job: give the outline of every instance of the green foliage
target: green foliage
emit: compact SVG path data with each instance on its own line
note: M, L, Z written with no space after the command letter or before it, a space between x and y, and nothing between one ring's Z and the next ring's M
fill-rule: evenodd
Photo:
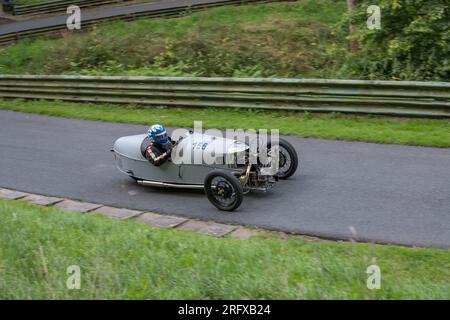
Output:
M450 7L447 0L364 0L360 5L359 10L352 18L358 26L358 38L361 48L359 52L349 55L348 60L340 72L349 76L368 79L421 80L439 80L450 81ZM379 5L381 9L381 30L369 30L366 25L368 15L366 11L369 5ZM348 16L342 25L347 33Z
M283 239L265 235L244 241L232 239L218 239L186 232L151 228L135 221L118 221L91 214L70 213L54 208L42 208L16 202L0 200L0 299L449 299L450 256L448 250L408 248L353 243L313 242L294 237ZM366 286L367 276L365 269L376 261L382 271L381 290L368 290ZM65 270L72 265L78 265L81 270L81 290L67 290L66 283L68 276Z
M427 80L450 81L449 7L446 0L362 0L358 11L350 18L346 13L345 0L299 0L299 1L212 9L177 19L145 19L129 23L119 21L100 26L89 32L76 35L70 35L58 40L25 40L8 48L0 49L0 73L33 74L74 74L117 75L267 77L408 80ZM366 23L368 16L366 10L369 5L379 5L381 9L381 30L368 30ZM361 51L354 53L348 53L348 19L355 21Z
M345 4L337 3L333 0L302 0L294 3L275 3L271 4L216 8L179 19L145 19L130 23L115 22L100 26L90 32L54 40L23 41L12 47L0 50L0 73L51 74L72 74L76 73L89 74L129 74L136 70L139 75L179 75L219 76L304 77L330 77L339 64L340 55L336 55L332 48L345 48L345 39L337 37L334 27L345 10Z

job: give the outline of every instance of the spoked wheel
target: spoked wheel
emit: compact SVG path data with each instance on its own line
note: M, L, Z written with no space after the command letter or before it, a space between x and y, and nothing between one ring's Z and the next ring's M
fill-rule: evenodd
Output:
M225 211L232 211L238 208L242 202L243 198L243 188L238 178L229 172L224 170L213 170L205 177L204 189L208 199L215 206L219 209Z
M278 178L282 179L286 179L293 175L296 171L298 166L298 156L294 147L287 141L281 138L280 137L278 146L279 158L279 170L277 173ZM268 152L270 152L271 146L270 141L267 146Z

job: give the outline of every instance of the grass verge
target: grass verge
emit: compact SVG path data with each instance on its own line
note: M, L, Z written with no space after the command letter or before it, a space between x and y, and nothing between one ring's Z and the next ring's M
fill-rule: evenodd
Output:
M254 77L259 76L264 77L268 76L314 78L334 78L346 52L345 36L338 32L335 25L346 11L344 2L331 0L301 0L294 2L282 2L258 5L230 6L210 9L177 19L144 19L133 22L117 21L98 26L94 30L77 35L68 34L62 39L41 39L20 41L18 44L0 49L0 73L31 74L90 74L183 75Z
M82 104L62 102L11 100L0 100L0 109L25 112L70 118L149 125L153 123L162 123L167 126L184 127L193 127L194 121L203 120L203 128L279 129L282 134L331 139L361 141L435 147L450 147L450 120L412 119L369 116L357 116L334 114L314 114L299 112L290 112L257 110L178 108L155 107L149 108L130 106L95 104Z
M94 215L65 212L56 208L42 208L15 201L0 200L0 299L247 299L450 299L450 255L448 250L410 248L365 244L325 242L310 242L297 238L283 239L267 236L254 238L244 241L228 238L218 239L186 232L150 228L136 221L117 221ZM366 268L375 263L381 268L381 290L369 290L366 285L367 279ZM66 270L71 264L81 267L81 290L67 290L66 283L68 277Z

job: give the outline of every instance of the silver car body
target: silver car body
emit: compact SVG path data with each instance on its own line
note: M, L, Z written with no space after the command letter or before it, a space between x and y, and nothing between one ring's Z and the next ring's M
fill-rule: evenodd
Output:
M128 175L136 179L138 183L145 185L177 187L198 188L203 188L203 186L206 175L214 169L226 169L238 174L242 174L242 169L232 165L225 164L225 157L237 157L238 154L246 151L249 147L244 143L236 140L190 132L172 149L172 159L158 167L153 165L144 157L141 147L147 137L147 134L128 136L120 138L115 142L113 150L115 154L116 164L118 169ZM199 159L203 159L204 152L215 156L217 160L212 164L194 162L194 158ZM188 163L182 163L183 154L184 150L190 150L191 161L184 161Z

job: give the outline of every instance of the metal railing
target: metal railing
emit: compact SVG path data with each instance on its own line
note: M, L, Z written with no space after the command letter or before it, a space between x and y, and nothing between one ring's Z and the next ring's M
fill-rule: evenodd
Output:
M0 98L42 99L81 102L117 103L150 106L172 106L259 109L354 113L445 118L450 118L450 83L444 82L375 81L351 80L266 79L262 78L209 78L87 76L4 75L0 75Z
M23 5L14 3L10 6L11 13L14 15L21 15L44 14L42 13L48 14L52 13L65 12L68 6L72 5L76 5L82 8L105 5L108 4L119 3L131 0L58 0L56 1L52 1L41 3Z
M8 45L22 39L39 37L45 35L49 36L54 35L59 35L63 32L72 33L76 33L82 31L88 31L94 26L103 23L115 21L132 21L145 18L174 18L186 16L192 13L202 11L211 8L224 6L268 3L273 2L278 2L281 0L225 0L219 1L215 0L211 0L211 2L206 2L197 4L172 6L164 9L154 9L150 10L111 16L103 18L87 20L83 20L81 30L68 30L66 24L62 24L39 28L35 28L18 32L13 32L0 35L0 46L4 45ZM287 1L295 1L293 0L284 0Z

